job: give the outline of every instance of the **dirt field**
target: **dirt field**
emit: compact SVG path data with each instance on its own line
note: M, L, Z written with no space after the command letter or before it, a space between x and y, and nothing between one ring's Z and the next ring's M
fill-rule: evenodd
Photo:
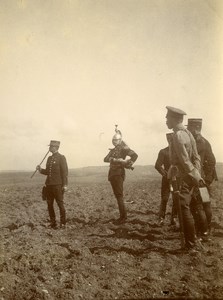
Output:
M41 199L41 190L45 177L38 174L31 180L29 173L1 173L0 193L1 197L0 226L1 239L0 278L0 299L36 299L62 299L66 300L85 299L185 299L223 299L223 198L222 191L223 183L222 179L215 183L212 201L213 215L212 240L204 244L205 250L195 255L179 252L180 246L179 232L174 231L170 224L170 205L164 227L157 226L157 215L160 199L160 177L153 178L148 175L141 176L128 173L125 185L125 199L129 217L127 223L119 226L112 224L113 220L118 217L118 211L117 204L106 176L100 174L84 176L69 176L69 190L65 196L65 204L68 221L66 229L51 230L47 228L48 218L46 202ZM58 220L58 208L55 206Z

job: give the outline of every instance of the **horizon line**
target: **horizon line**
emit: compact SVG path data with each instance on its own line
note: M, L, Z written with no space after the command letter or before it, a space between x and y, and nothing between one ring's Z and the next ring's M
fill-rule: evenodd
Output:
M34 170L32 169L2 169L4 170L0 170L0 174L2 172L34 172ZM87 166L79 167L74 167L68 168L68 170L72 170L88 168L94 167L98 168L103 167L109 167L109 165L91 165ZM142 165L143 164L137 165L136 163L135 167L142 167L153 166L153 167L156 165L152 164L148 164ZM216 162L216 165L220 165L223 164L223 162Z
M0 172L33 172L36 170L30 169L4 169L0 170ZM88 165L90 166L75 167L71 167L67 169L69 170L82 169L86 168L90 168L93 167L91 168L97 167L95 168L105 167L109 167L109 165ZM151 166L155 166L152 164L148 164L146 165L135 165L135 167L140 167Z

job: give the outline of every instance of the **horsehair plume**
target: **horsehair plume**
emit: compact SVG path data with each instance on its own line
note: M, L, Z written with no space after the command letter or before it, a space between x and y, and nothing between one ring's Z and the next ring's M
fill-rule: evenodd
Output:
M121 135L122 137L122 134L120 130L116 128L119 126L117 125L115 125L115 131L116 133Z

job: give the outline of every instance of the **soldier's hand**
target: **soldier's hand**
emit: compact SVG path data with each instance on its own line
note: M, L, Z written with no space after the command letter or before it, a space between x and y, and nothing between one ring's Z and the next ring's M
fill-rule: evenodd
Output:
M127 164L126 163L126 160L125 160L121 158L120 157L119 162L123 165Z
M209 186L212 182L212 177L211 179L209 175L208 177L205 177L205 181L206 185L208 185Z
M195 167L189 174L192 178L194 182L198 187L200 183L202 180L203 182L203 180L199 172Z
M42 166L38 165L36 166L36 170L38 170L40 172L41 171L41 167Z
M117 159L115 158L114 157L112 161L115 163L119 163L124 164L126 163L124 159L120 158Z
M206 185L206 184L203 178L199 181L199 187L205 187Z
M171 165L168 170L167 175L167 179L172 180L172 179L177 177L179 173L178 167L175 165Z
M62 189L63 192L67 192L68 188L67 186L63 186Z
M166 170L162 170L162 175L163 177L167 177L167 171Z
M125 167L130 169L132 166L134 162L130 159L129 158L126 162L125 160Z
M209 186L210 186L212 182L208 180L205 180L206 185Z

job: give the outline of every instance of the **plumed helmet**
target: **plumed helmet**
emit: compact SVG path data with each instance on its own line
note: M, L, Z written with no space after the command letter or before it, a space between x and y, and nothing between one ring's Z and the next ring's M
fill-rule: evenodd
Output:
M116 133L113 137L112 140L122 140L122 135L120 133Z
M112 144L115 146L121 144L122 140L122 136L121 131L117 129L117 126L119 125L115 125L116 127L115 132L116 132L112 139Z

